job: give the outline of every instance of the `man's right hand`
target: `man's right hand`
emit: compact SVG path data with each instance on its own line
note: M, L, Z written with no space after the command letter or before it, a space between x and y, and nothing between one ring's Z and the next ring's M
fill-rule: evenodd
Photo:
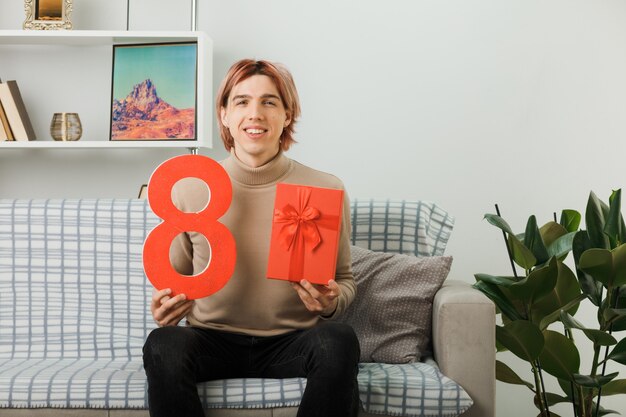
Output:
M193 300L187 300L185 294L179 294L170 298L171 290L170 288L156 291L153 294L150 308L153 318L160 327L177 325L189 312L193 306Z

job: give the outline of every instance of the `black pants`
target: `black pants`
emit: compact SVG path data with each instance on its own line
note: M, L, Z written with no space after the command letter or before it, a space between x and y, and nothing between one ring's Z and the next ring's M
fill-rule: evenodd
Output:
M192 327L167 327L154 329L148 337L143 350L144 367L147 374L150 415L154 417L193 416L199 417L204 415L196 384L204 381L231 378L278 378L307 377L307 384L298 412L297 417L356 417L359 409L358 388L356 379L360 352L357 338L352 328L345 324L328 321L320 323L313 328L270 337L256 337Z

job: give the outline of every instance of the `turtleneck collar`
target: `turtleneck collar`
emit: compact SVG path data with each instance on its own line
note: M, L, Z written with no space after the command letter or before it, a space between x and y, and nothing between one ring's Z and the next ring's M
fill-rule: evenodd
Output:
M292 167L292 161L284 155L281 150L272 160L261 166L256 168L249 167L239 160L235 154L233 148L229 157L224 160L223 165L226 170L233 181L247 185L255 186L268 185L278 182Z

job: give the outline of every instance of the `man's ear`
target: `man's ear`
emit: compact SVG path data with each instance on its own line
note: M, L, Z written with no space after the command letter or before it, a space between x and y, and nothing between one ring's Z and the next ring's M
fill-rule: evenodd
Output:
M224 126L228 128L228 121L225 107L221 107L220 113L221 117L221 121L223 125Z

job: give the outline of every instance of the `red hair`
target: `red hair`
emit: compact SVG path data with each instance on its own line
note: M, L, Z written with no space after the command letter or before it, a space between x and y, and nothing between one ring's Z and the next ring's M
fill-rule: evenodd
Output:
M269 77L276 86L290 122L289 125L284 128L280 138L280 144L281 150L285 151L289 149L292 144L296 142L293 136L295 131L294 126L301 113L298 94L292 77L289 71L281 65L262 60L243 59L233 64L221 84L216 99L216 112L220 134L226 150L230 151L234 146L234 139L230 133L229 129L221 123L221 109L227 107L229 97L231 92L235 85L254 75L263 75Z

